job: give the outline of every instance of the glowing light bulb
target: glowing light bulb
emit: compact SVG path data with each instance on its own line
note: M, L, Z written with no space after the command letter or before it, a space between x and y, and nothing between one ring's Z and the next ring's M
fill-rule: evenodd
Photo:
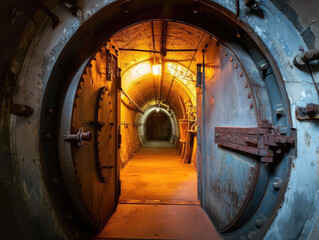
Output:
M159 75L161 70L161 65L159 64L155 65L153 65L152 69L153 67L153 74L155 75Z
M156 107L156 111L159 112L160 110L159 106L157 109Z

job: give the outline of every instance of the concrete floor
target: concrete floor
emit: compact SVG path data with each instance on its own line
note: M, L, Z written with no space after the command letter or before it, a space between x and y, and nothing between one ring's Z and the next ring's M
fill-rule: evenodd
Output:
M120 239L124 240L145 239L166 239L203 240L214 240L220 239L214 227L197 200L197 174L192 165L182 164L177 151L168 142L150 142L135 155L121 172L122 190L122 195L116 211L111 218L98 239Z
M174 201L197 201L197 175L196 171L191 164L182 164L180 160L180 156L176 150L167 142L149 142L146 147L141 148L137 154L131 159L127 165L121 172L121 200L151 200Z
M120 240L129 239L148 239L193 240L215 240L220 239L209 219L202 209L199 205L156 205L134 204L119 204L118 208L99 237L99 239L116 239Z

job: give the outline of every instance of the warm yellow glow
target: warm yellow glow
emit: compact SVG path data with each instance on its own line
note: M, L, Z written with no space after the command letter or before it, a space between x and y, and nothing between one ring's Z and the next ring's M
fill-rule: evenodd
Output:
M186 85L187 81L193 81L194 79L194 78L193 74L184 67L178 64L169 62L167 65L168 67L168 72L169 70L170 74L182 80Z
M155 75L159 75L161 71L161 65L159 64L155 65L153 65L153 74Z

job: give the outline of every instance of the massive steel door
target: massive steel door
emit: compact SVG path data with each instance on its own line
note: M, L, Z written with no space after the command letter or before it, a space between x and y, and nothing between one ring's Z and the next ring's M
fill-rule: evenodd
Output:
M81 76L76 76L69 90L63 107L60 124L59 150L60 156L60 164L64 183L67 189L75 215L83 222L95 231L101 230L113 213L117 205L119 194L119 170L118 158L119 138L118 134L119 124L119 101L120 79L118 75L117 58L114 50L107 45L100 49L84 68Z
M268 211L257 213L258 208L265 195L266 190L269 189L269 182L276 184L273 175L274 170L273 166L277 164L290 144L293 144L293 139L286 136L280 129L273 126L273 117L271 109L271 101L263 77L264 69L258 69L254 62L244 50L237 46L232 46L232 50L212 40L204 51L203 74L205 79L198 96L199 134L199 162L198 166L199 196L202 205L212 220L219 232L224 233L236 232L232 235L226 234L224 238L235 239L248 239L247 236L241 236L241 232L251 232L250 239L254 238L273 209L270 202ZM274 194L273 199L277 199L276 188L271 186L271 190ZM277 186L281 183L282 179L278 179ZM261 66L267 68L267 63ZM236 56L236 52L240 57Z

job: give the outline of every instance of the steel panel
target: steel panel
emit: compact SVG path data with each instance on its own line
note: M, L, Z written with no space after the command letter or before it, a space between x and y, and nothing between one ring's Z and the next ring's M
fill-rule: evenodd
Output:
M263 165L256 161L256 157L220 147L214 142L215 138L215 127L257 127L260 120L260 116L267 115L267 113L259 114L257 107L254 93L248 76L245 69L256 66L247 66L243 69L240 62L232 52L226 47L220 44L215 44L212 42L206 51L207 59L205 72L207 76L204 88L205 94L205 103L203 112L201 116L205 122L205 132L201 133L204 144L203 174L202 178L203 190L203 206L219 231L225 231L235 228L240 224L244 224L255 211L262 197L263 193L268 181L268 175Z

